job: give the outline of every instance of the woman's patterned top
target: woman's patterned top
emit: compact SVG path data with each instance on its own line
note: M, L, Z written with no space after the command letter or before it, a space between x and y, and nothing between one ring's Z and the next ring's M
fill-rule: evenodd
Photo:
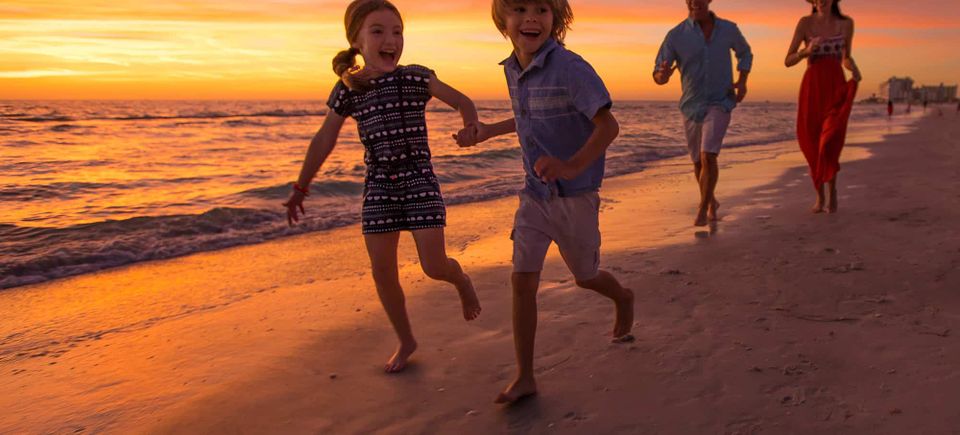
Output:
M339 115L356 119L360 140L365 148L364 162L369 166L394 166L430 160L425 114L426 103L431 99L429 84L433 71L422 65L398 66L394 71L372 80L373 88L365 92L351 91L341 80L336 84L326 104Z
M822 38L820 44L814 48L811 54L811 58L826 56L833 56L838 58L842 58L845 47L845 39L842 34L830 37Z

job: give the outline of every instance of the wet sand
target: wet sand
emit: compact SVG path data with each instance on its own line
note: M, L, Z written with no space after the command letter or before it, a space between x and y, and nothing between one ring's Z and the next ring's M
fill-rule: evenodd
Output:
M593 432L608 433L956 433L960 428L960 347L956 341L960 324L960 190L960 125L953 116L921 119L911 131L877 139L885 127L855 135L842 160L839 214L811 215L813 191L795 144L725 150L721 158L721 220L713 233L692 227L697 193L688 162L680 158L659 162L643 172L606 180L602 193L603 266L636 292L635 343L611 345L612 303L575 286L555 249L550 252L541 287L537 360L541 396L506 409L491 402L514 374L509 283L511 243L508 239L516 198L450 207L447 250L462 262L477 288L485 310L478 321L464 323L454 288L424 278L408 235L401 239L401 278L420 347L406 373L388 377L381 368L397 344L374 292L358 226L112 270L1 293L0 344L0 433L369 433Z

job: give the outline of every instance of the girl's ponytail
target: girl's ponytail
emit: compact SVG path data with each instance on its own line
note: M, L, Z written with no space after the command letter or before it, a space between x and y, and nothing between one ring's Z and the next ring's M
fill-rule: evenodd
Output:
M356 66L356 57L359 53L358 49L352 47L350 48L339 52L333 59L332 64L335 74L345 80L348 72Z

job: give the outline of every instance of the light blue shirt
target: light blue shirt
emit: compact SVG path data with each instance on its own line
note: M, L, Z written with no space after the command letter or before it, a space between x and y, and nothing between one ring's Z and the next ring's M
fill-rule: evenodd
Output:
M516 56L512 55L500 63L504 68L523 157L523 164L525 171L525 190L543 199L549 198L553 192L562 197L567 197L598 190L603 179L605 156L601 156L573 180L561 180L548 184L542 181L533 170L535 162L544 155L567 161L583 147L595 128L592 120L599 110L612 107L612 100L603 82L592 67L580 56L568 50L551 38L545 42L526 69L522 70Z
M732 90L733 85L732 62L730 51L734 51L738 60L737 71L749 72L752 66L753 56L749 45L734 22L718 18L714 14L715 27L708 43L699 24L690 18L679 24L668 33L657 55L655 70L665 61L671 66L676 61L681 72L682 94L679 107L686 118L699 122L703 121L709 106L719 106L730 113L736 106L736 97Z

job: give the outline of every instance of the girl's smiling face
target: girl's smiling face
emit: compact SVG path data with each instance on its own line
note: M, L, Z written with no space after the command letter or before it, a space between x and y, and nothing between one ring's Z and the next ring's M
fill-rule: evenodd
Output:
M530 1L528 2L518 2L510 7L505 16L505 32L510 39L521 62L531 59L552 34L554 17L552 10L549 5L543 2Z
M365 19L357 39L352 43L352 47L358 49L364 60L365 68L383 72L392 72L398 65L403 49L403 25L401 19L392 11L388 9L381 9L369 14Z

